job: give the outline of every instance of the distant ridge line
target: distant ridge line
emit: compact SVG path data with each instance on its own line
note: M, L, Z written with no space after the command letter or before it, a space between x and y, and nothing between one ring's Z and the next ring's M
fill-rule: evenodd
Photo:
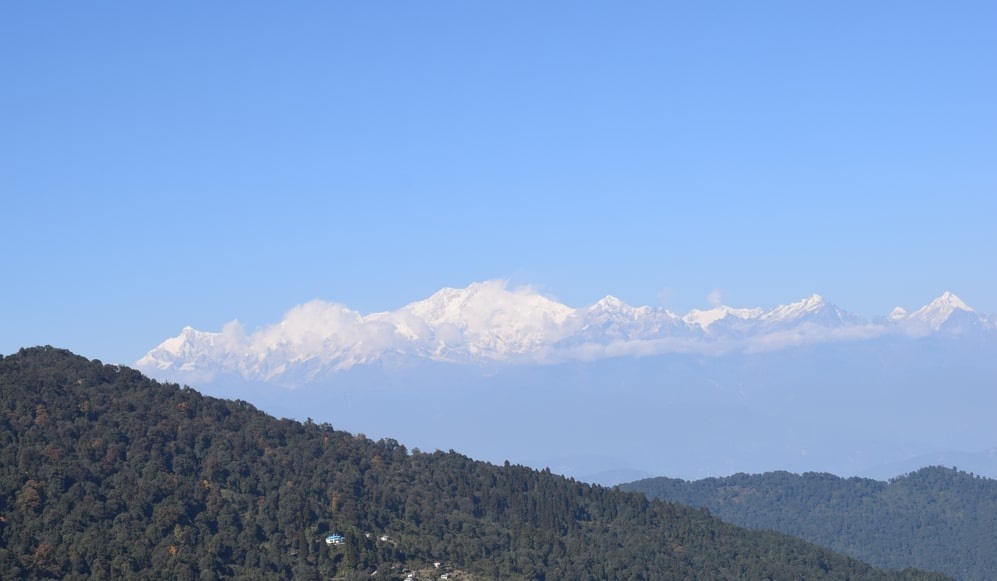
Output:
M806 345L861 341L890 337L915 339L936 335L992 339L997 329L997 317L978 313L949 291L912 313L896 307L890 314L869 319L841 309L817 294L770 310L735 308L721 305L709 310L693 310L682 317L665 309L646 306L634 307L610 295L587 307L571 308L529 287L510 288L504 281L485 281L462 289L446 288L394 311L363 314L337 303L315 300L293 307L280 322L249 332L234 320L215 333L185 327L178 336L164 340L135 363L136 367L155 376L206 382L221 374L250 380L293 385L367 364L426 360L453 363L552 364L623 356L640 357L676 353L711 355L769 352Z

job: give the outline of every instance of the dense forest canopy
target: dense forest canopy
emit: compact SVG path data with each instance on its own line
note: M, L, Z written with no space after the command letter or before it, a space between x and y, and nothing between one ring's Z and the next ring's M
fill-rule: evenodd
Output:
M191 389L152 381L132 369L90 361L62 350L42 346L0 358L0 564L5 579L175 578L368 579L439 578L446 573L450 579L944 579L941 575L916 571L884 571L779 533L746 531L710 516L707 512L579 482L520 466L486 464L452 452L421 453L391 440L373 441L322 425L275 419L243 402L204 397ZM330 534L342 535L343 543L325 543Z
M691 482L667 478L653 478L619 486L624 490L644 492L651 497L703 507L726 521L755 529L774 530L800 537L882 567L899 568L912 566L941 571L965 581L991 581L997 570L997 481L958 471L954 468L929 467L885 482L859 478L842 478L828 474L808 473L801 475L777 472L756 475L740 474L723 478L712 478Z

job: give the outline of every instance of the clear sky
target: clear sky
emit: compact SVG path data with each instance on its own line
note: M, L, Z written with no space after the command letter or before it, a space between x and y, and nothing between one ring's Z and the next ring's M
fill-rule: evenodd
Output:
M840 307L866 315L885 314L895 305L916 308L949 289L982 313L997 310L997 2L375 2L94 2L6 2L0 5L0 238L5 262L0 287L0 353L49 343L109 362L130 363L185 325L212 331L237 318L249 329L276 322L287 309L313 298L342 302L362 312L394 309L445 287L498 278L534 286L572 306L584 306L610 293L634 305L665 306L680 313L707 306L710 292L734 306L767 308L818 292Z

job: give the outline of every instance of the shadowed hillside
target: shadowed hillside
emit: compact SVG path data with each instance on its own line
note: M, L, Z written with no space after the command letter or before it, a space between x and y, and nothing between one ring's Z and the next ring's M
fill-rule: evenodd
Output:
M712 478L691 482L667 478L653 478L619 486L624 490L644 492L651 497L703 507L726 521L756 529L775 530L802 538L883 567L898 568L913 566L942 571L959 579L985 581L993 579L997 564L997 481L942 467L928 467L887 482L857 478L844 479L828 474L808 473L801 475L779 472L754 475L739 474L724 478Z

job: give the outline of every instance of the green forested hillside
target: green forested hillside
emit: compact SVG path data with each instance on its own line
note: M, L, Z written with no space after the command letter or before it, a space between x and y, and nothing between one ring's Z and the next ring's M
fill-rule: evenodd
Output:
M844 479L828 474L809 473L801 475L779 472L756 475L741 474L692 482L666 478L652 478L620 486L624 490L644 492L651 497L703 507L726 521L756 529L774 530L800 537L882 567L899 568L911 566L942 571L959 579L989 581L997 577L997 481L942 467L930 467L886 482L857 478Z
M694 509L581 483L518 466L493 466L450 452L421 453L389 440L376 442L322 425L275 419L244 403L204 397L193 390L154 382L128 368L106 365L51 348L33 348L0 359L0 568L4 579L214 578L333 579L403 579L411 569L417 578L506 579L942 579L939 575L914 571L886 572L784 535L742 530ZM345 536L343 545L327 545L323 539L332 532Z

